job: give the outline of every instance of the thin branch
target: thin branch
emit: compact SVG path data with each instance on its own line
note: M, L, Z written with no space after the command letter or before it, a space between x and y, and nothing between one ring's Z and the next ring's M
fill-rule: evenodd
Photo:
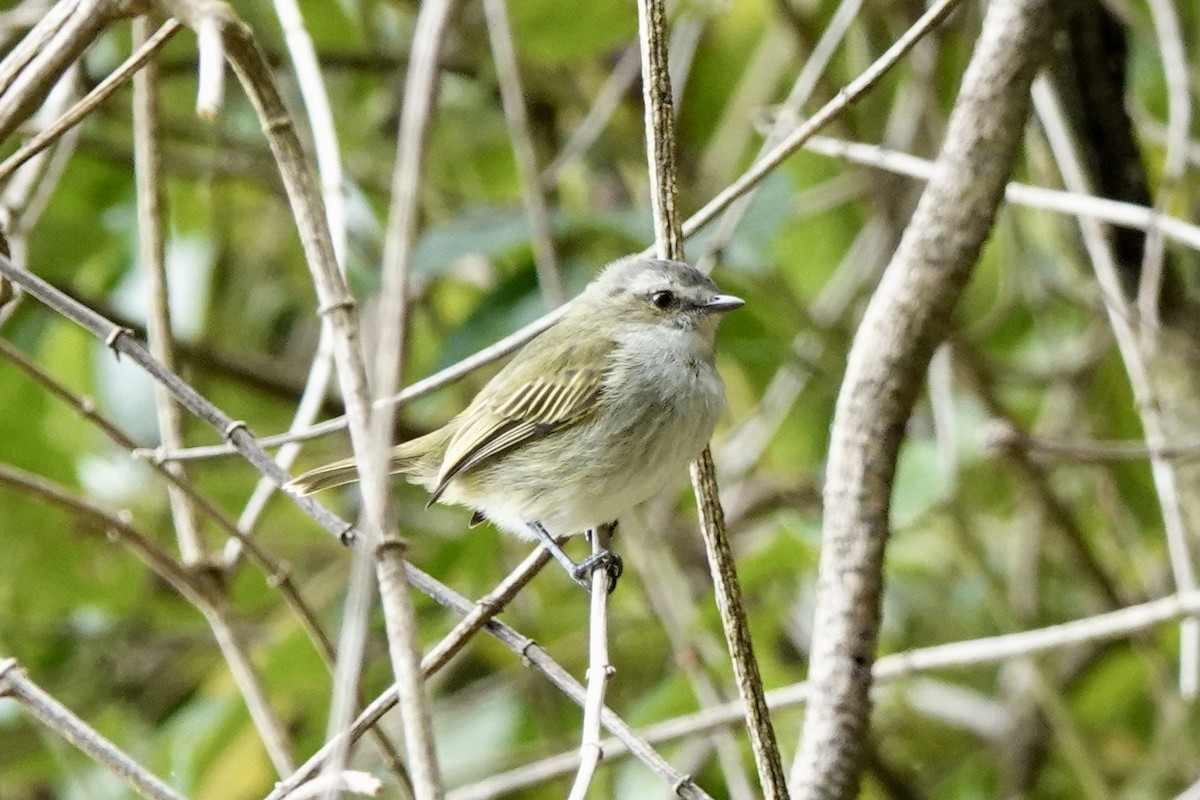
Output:
M720 501L711 452L707 446L690 468L699 511L699 522L714 581L716 595L740 693L746 703L749 733L763 794L771 799L789 797L777 743L763 697L763 688L750 640L749 627L740 600L740 591ZM666 50L665 7L663 0L638 0L639 30L641 43L646 135L655 232L655 251L659 258L683 259L683 239L677 205L677 179L671 87Z
M640 534L661 530L669 524L668 518L674 513L675 498L668 493L644 508L638 524L641 528L624 537L623 544L638 574L654 576L652 580L641 581L649 610L655 616L671 647L671 661L686 678L701 708L719 705L726 699L710 673L720 674L727 662L727 655L716 636L699 623L704 607L695 598L693 589L670 543L662 536ZM737 738L732 732L725 731L712 735L711 743L716 753L730 800L753 800L759 793L743 763L742 750Z
M864 95L922 39L930 30L938 25L956 6L960 0L941 0L932 6L882 55L811 117L798 126L765 156L759 159L737 179L714 197L684 223L682 229L684 237L689 237L702 228L760 182L786 159L839 114Z
M152 538L129 523L123 515L114 515L74 495L62 486L0 462L0 484L11 486L65 509L92 523L100 531L110 533L127 546L145 564L201 612L208 622L236 685L268 754L277 764L282 775L293 770L281 726L270 705L265 691L240 639L233 630L220 597L213 584L204 580L188 567L181 565L159 547Z
M683 260L683 241L678 204L678 182L675 149L673 99L668 65L665 3L658 0L638 0L639 38L641 53L642 81L648 170L655 235L653 250L655 256L664 259Z
M631 748L634 755L670 786L677 796L689 800L702 800L710 797L687 776L681 773L665 761L616 714L606 707L601 713L601 720L605 727L627 746ZM494 620L488 631L508 648L522 657L522 663L532 667L545 676L572 701L581 706L585 703L585 689L548 655L542 647L498 621ZM469 603L467 608L457 609L461 613L468 613Z
M78 496L59 484L4 463L0 461L0 484L19 489L22 493L63 509L88 522L98 531L110 535L127 546L154 573L198 609L210 608L212 601L207 584L160 547L153 539L131 524L127 514L114 514Z
M609 661L607 608L610 582L606 569L593 569L591 576L591 585L589 623L589 664L586 676L587 684L580 748L580 765L567 800L585 800L597 767L604 756L601 740L601 717L607 684L614 670ZM607 526L599 526L591 532L592 554L596 555L607 550L612 529Z
M963 669L1000 663L1097 642L1126 638L1200 612L1200 591L1175 595L1114 611L1042 628L915 649L882 657L873 667L873 679L878 686L934 670ZM573 772L578 768L579 750L571 750L488 777L480 782L453 790L447 800L488 800ZM651 745L661 745L743 724L745 712L740 700L654 723L638 732ZM769 691L765 697L772 712L805 707L810 697L810 683L805 681ZM608 760L629 756L622 742L612 739L601 742Z
M228 416L151 356L146 348L130 337L127 330L113 323L26 270L18 268L8 259L0 255L0 273L50 308L89 331L117 354L126 355L154 378L169 388L173 397L192 413L211 426L232 443L252 465L281 485L291 478L278 468L242 423ZM353 540L353 529L311 498L293 497L293 502L322 525L327 530L345 540Z
M167 385L176 399L196 416L219 431L232 441L250 464L280 484L289 479L261 448L242 422L231 419L173 373L163 368L140 343L130 337L126 331L29 272L14 266L10 260L0 255L0 275L10 279L32 296L93 334L117 354L127 356L141 367L154 379ZM323 528L346 544L353 544L360 537L358 529L308 497L289 496L300 509ZM417 587L439 603L464 614L471 612L471 603L413 566L408 564L410 578Z
M1154 203L1156 215L1171 206L1188 166L1187 154L1192 118L1192 106L1188 63L1178 14L1172 0L1147 0L1150 10L1162 60L1167 92L1167 134L1162 183ZM1159 306L1163 280L1164 252L1162 232L1153 222L1147 231L1136 307L1150 329L1157 328Z
M268 693L250 655L244 639L235 629L229 617L224 598L218 598L201 609L213 633L214 638L236 686L243 698L248 712L273 767L280 776L288 775L294 768L294 762L285 727L271 704Z
M78 0L78 2L58 2L39 25L0 61L0 141L6 140L26 116L39 105L65 71L92 45L109 23L128 14L126 0Z
M312 798L340 797L341 793L354 794L371 797L379 796L383 788L383 783L369 773L350 770L345 770L336 774L318 777L290 794L287 800L312 800Z
M285 34L285 42L297 76L315 148L322 197L335 263L344 276L347 232L343 183L344 179L336 127L315 50L295 0L276 0L274 6ZM369 558L357 551L352 559L351 578L343 615L326 738L344 742L337 734L349 723L355 708L363 704L358 682L372 594L369 584ZM295 430L310 426L321 410L334 365L333 329L330 323L323 318L317 348L289 430ZM276 487L269 478L260 479L239 520L239 529L249 533L257 523ZM398 780L411 791L411 782L390 741L380 734L377 738L386 758L393 764ZM344 771L349 746L336 748L323 777L335 781ZM287 443L276 455L276 463L286 470L299 452L299 443ZM231 566L240 554L235 540L225 550L226 563Z
M540 179L545 184L551 184L566 167L582 156L599 137L620 104L625 94L638 76L640 68L640 54L638 46L634 44L624 49L613 70L597 94L591 106L560 151L542 173Z
M1143 461L1151 458L1189 460L1200 459L1200 444L1170 445L1158 448L1149 447L1144 441L1070 441L1033 435L1016 427L1007 420L997 421L997 427L987 435L987 447L999 449L1019 449L1034 453L1046 454L1085 463L1102 463L1116 461Z
M422 670L427 678L444 667L455 654L461 650L474 634L487 625L489 621L499 614L550 560L550 553L546 548L540 547L533 551L491 592L476 602L472 610L433 648L422 659ZM560 537L555 540L561 544L567 537Z
M184 800L184 796L176 792L98 732L26 677L14 658L0 661L0 696L11 696L48 728L130 785L139 794L151 800Z
M1079 192L1063 191L1014 182L1010 182L1005 188L1005 199L1013 204L1107 222L1119 226L1146 231L1156 225L1163 235L1194 250L1200 250L1200 227L1179 218L1162 215L1147 207ZM870 144L844 141L815 135L804 147L810 151L926 181L932 176L935 164L927 159Z
M4 227L9 235L14 254L19 262L23 260L28 236L48 206L82 138L81 129L75 128L66 132L50 149L32 157L14 172L4 189L3 198ZM37 125L44 114L56 116L64 109L54 101L59 94L64 103L77 96L81 82L81 69L77 64L65 74L33 119Z
M225 69L225 43L223 33L224 22L218 14L201 11L192 24L197 36L198 66L196 113L201 119L213 121L217 118L224 101Z
M501 99L521 186L522 198L532 231L531 239L539 285L550 308L560 305L567 300L553 244L551 221L538 171L516 54L507 9L507 0L483 0L483 7L500 89Z
M727 644L733 664L739 695L744 703L748 730L761 785L765 796L773 798L788 798L788 789L776 738L771 722L761 677L753 649L747 616L742 603L740 584L720 502L711 452L707 447L691 466L691 477L700 514L700 525Z
M0 181L5 180L18 168L39 152L43 151L70 129L74 127L126 82L140 69L150 62L153 55L159 50L183 27L178 21L172 19L167 21L151 36L142 43L133 54L53 123L34 136L0 164Z
M357 547L352 552L345 600L342 614L332 692L326 729L326 741L332 745L317 781L332 781L345 772L352 742L351 738L342 734L349 726L354 715L354 700L360 696L360 679L369 624L369 618L375 595L375 583L372 579L373 557L366 547ZM335 787L332 783L323 795L323 800L338 800Z
M133 77L133 112L132 117L140 267L145 279L148 350L167 370L176 371L170 315L165 260L164 212L161 183L161 167L158 143L158 74L156 65L151 59ZM207 554L194 510L188 498L175 485L167 485L171 514L182 559L189 567L202 562ZM160 439L164 448L175 449L183 447L182 413L164 386L155 383L153 389ZM146 45L153 21L145 15L134 20L134 46ZM177 476L183 477L182 467L177 464L170 467Z
M264 573L268 585L279 592L284 602L294 614L312 643L315 650L332 675L334 668L334 650L310 605L301 594L288 570L253 541L245 538L231 518L198 491L192 483L173 474L163 465L151 462L148 466L160 476L186 494L193 504L231 538L240 541L251 561ZM24 371L37 383L71 407L82 417L94 425L115 444L129 453L136 449L135 441L98 410L91 398L81 398L6 341L0 338L0 355ZM381 730L375 726L372 734L385 760L401 780L407 781L395 747ZM366 705L360 695L359 704Z
M134 155L140 262L146 279L148 340L150 353L168 370L175 370L164 255L163 215L158 140L158 77L156 64L152 60L133 76L133 106ZM271 707L266 692L242 642L231 626L220 598L202 607L218 646L245 700L247 708L274 767L280 776L288 774L295 768L283 726ZM172 483L167 486L172 520L184 565L190 568L201 564L207 556L195 510L187 494ZM165 447L176 448L183 446L183 415L162 383L153 386L160 437ZM143 44L152 31L150 18L143 16L134 21L134 44ZM182 466L177 464L170 467L182 478Z
M756 161L765 157L780 142L800 117L804 106L809 100L837 47L845 36L861 8L862 0L842 0L798 75L787 97L778 110L774 121L755 157ZM757 188L749 190L724 212L697 265L703 272L710 272L718 255L731 241L752 203Z
M294 69L313 141L318 173L335 259L344 274L347 236L344 178L336 126L315 50L296 0L274 0L274 7L282 29L288 54ZM311 425L321 411L333 372L332 332L323 321L316 350L289 430L299 430ZM248 534L255 528L276 488L270 480L264 478L259 481L238 520L239 529ZM286 470L291 466L300 450L299 443L286 443L275 456L276 463ZM240 542L231 539L226 545L224 556L226 568L232 568L240 554Z
M521 659L521 663L541 673L575 703L582 706L585 700L585 690L535 642L493 617L549 559L543 548L539 548L492 593L475 605L444 587L435 592L422 588L438 602L465 618L422 662L422 668L430 673L444 665L474 630L484 629ZM613 712L605 708L600 720L625 748L670 785L678 797L694 800L711 800L688 776L674 769ZM319 767L333 745L328 743L292 776L280 782L266 800L282 800L290 790L301 783ZM392 687L368 706L356 721L353 730L355 737L396 704L396 689ZM410 576L414 583L440 587L438 582L408 564Z
M452 383L470 373L517 350L535 336L549 327L567 313L570 302L559 307L517 331L455 364L410 385L391 396L373 401L372 408L376 410L392 406L399 407ZM343 415L311 426L303 430L265 437L260 440L264 447L271 447L292 442L303 441L345 430L348 426L348 418ZM203 459L237 454L238 450L233 445L219 445L203 448L196 448L175 452L144 450L139 455L161 461Z
M950 313L967 280L996 213L1016 154L1029 106L1028 88L1050 35L1052 17L1046 0L995 0L990 5L946 133L936 169L856 333L835 410L825 487L824 520L810 670L813 692L791 781L802 798L847 798L856 794L870 707L871 668L879 627L883 552L888 533L889 501L899 445L933 350L947 333Z
M392 395L399 388L405 356L404 343L407 335L409 278L427 136L440 75L439 58L454 4L453 0L429 0L420 5L414 27L409 69L405 79L396 158L393 168L391 202L386 226L380 291L377 310L380 321L372 373L374 393L378 396ZM395 408L391 404L375 411L365 402L372 437L355 445L367 514L375 519L383 538L372 544L385 620L389 652L398 690L408 764L417 800L439 800L445 794L438 766L424 680L420 667L417 624L403 557L403 546L395 535L388 463Z
M1084 243L1099 285L1109 320L1136 402L1136 407L1149 449L1156 451L1169 444L1168 399L1150 371L1150 350L1153 346L1154 333L1135 321L1130 303L1125 299L1115 261L1102 229L1094 220L1081 218L1079 224ZM1197 580L1189 543L1189 527L1182 504L1178 466L1167 459L1151 456L1151 472L1160 505L1169 557L1177 590L1182 592L1196 588ZM1033 86L1035 107L1066 186L1073 191L1089 192L1088 181L1054 91L1048 82L1039 79ZM1200 619L1190 619L1181 626L1180 661L1180 692L1184 697L1194 698L1200 690Z
M493 591L479 600L455 627L422 660L421 669L427 679L447 664L479 630L483 629L549 561L549 552L544 548L537 548ZM344 738L348 744L356 741L398 703L397 689L393 685L362 711L350 726L337 739L329 741L311 757L294 773L276 787L276 792L290 797L290 791L327 765Z

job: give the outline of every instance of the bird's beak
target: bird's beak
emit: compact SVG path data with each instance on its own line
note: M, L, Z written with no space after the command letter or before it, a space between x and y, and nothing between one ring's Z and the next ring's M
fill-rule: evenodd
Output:
M701 308L706 312L725 313L739 308L745 304L745 301L735 296L718 294L710 298Z

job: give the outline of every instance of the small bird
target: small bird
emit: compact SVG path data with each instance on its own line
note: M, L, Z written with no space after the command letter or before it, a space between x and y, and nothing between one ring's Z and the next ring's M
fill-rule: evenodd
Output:
M605 550L576 565L559 547L554 537L614 525L620 514L651 497L703 450L725 405L724 385L712 361L717 327L724 314L745 304L741 298L720 294L709 277L685 263L633 257L611 263L581 294L562 319L529 342L492 378L461 413L437 430L394 447L389 468L431 492L429 501L472 507L471 527L486 519L516 537L539 540L585 589L591 570L603 567L610 575L610 592L622 568L619 557ZM358 480L354 459L345 459L310 471L290 481L285 488L301 496Z

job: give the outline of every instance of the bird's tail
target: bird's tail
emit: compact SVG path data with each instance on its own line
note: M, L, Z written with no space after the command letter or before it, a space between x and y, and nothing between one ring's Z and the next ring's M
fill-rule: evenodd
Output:
M413 483L426 484L431 482L440 466L441 454L444 450L446 434L442 428L424 436L398 445L391 452L388 471L392 474L405 474ZM314 469L292 479L283 488L300 496L310 495L323 490L356 482L359 478L356 459L346 458Z
M292 493L302 496L310 495L323 490L359 481L355 458L346 458L314 469L294 478L284 485L284 489Z

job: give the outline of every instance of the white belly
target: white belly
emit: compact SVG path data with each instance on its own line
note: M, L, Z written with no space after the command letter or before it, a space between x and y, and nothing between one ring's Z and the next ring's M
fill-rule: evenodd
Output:
M623 513L654 495L671 481L678 478L706 444L724 407L724 389L712 363L658 334L651 348L643 347L619 362L605 385L605 395L594 415L578 424L513 450L502 457L503 464L480 466L475 486L452 487L444 499L478 508L491 521L512 534L531 539L528 523L538 521L553 535L576 533L617 519Z

